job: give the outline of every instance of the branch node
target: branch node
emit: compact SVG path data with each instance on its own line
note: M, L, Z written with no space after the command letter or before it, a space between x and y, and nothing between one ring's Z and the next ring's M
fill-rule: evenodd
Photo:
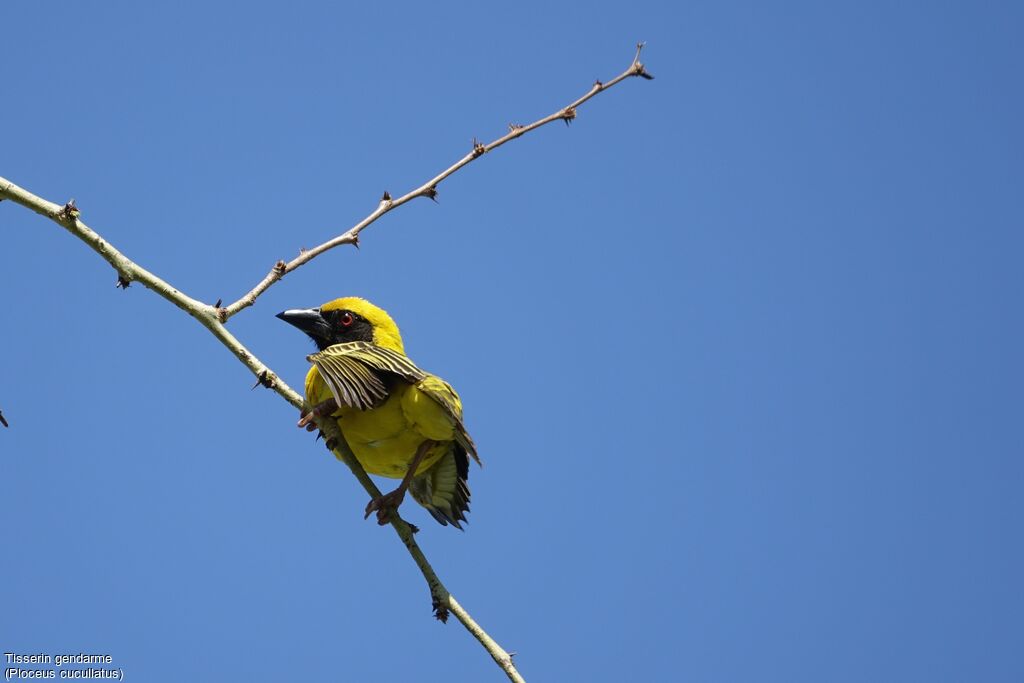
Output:
M594 84L594 88L598 90L602 89L604 86L603 82L599 79L597 79Z
M425 197L432 200L437 204L437 200L438 192L436 186L432 185L424 190L422 194Z
M75 203L75 199L72 198L57 212L56 217L62 221L66 221L75 219L81 214Z
M274 264L273 270L279 277L283 276L287 271L287 264L283 260L279 260Z
M576 109L573 107L568 107L562 112L561 117L567 126L576 118Z
M652 80L655 78L646 71L644 66L640 61L640 55L642 50L646 43L641 41L637 43L636 51L631 70L631 75L635 76L639 76L647 80Z
M647 80L653 80L654 76L647 72L643 64L637 63L634 68L633 76L638 76Z
M449 615L449 611L446 605L443 604L440 600L435 597L432 602L432 607L435 618L443 623L447 623Z
M215 316L220 323L225 323L228 318L228 313L227 309L222 306L222 299L219 297L213 307Z
M634 65L638 63L642 49L645 47L646 43L645 41L639 41L636 45L636 51L635 56L633 61Z
M250 389L253 390L258 386L262 385L266 388L273 388L275 385L275 381L273 376L268 370L264 370L259 373L256 383Z
M512 133L522 130L524 127L523 125L515 123L509 123L508 126L509 132Z
M475 158L480 156L485 153L486 149L484 144L480 142L474 137L473 141L473 145L472 156Z

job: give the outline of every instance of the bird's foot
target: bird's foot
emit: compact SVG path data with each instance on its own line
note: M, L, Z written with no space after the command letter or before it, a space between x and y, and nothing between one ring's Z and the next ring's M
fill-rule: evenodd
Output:
M333 397L314 406L307 411L303 410L300 414L300 419L297 424L298 428L303 428L311 432L316 429L315 418L322 417L334 413L338 408L338 404Z
M371 499L365 510L364 519L368 518L371 512L376 511L378 524L383 525L388 524L392 511L396 512L403 501L406 492L417 469L425 456L436 442L429 440L425 440L419 446L408 467L407 471L400 484L395 490L381 496Z
M372 512L376 511L377 523L380 525L384 525L390 522L391 513L397 511L404 499L405 493L405 487L401 486L392 491L370 500L365 509L364 519L367 519Z

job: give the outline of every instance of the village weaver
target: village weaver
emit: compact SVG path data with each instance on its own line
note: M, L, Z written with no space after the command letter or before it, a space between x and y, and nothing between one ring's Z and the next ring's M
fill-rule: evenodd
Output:
M307 358L312 364L305 381L305 406L298 425L312 430L316 418L336 419L348 446L367 473L402 479L396 490L371 500L365 509L365 517L376 511L378 523L384 525L402 502L406 491L442 525L450 524L460 529L469 508L470 491L467 485L469 456L480 463L474 444L462 422L462 404L456 391L442 379L420 369L406 356L398 326L384 310L359 297L337 298L317 308L286 310L276 316L308 334L319 350Z

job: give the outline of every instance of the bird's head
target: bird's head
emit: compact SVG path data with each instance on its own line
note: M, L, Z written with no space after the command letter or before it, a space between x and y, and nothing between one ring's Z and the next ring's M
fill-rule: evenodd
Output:
M405 354L398 327L389 315L382 309L361 298L355 297L346 297L333 300L315 309L295 309L283 311L276 316L306 333L321 351L335 344L357 341L367 341Z

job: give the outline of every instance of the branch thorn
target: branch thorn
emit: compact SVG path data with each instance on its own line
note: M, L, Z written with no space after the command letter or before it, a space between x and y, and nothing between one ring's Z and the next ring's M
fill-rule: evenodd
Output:
M119 275L118 279L114 287L120 288L125 290L131 285L131 280L123 275Z
M250 388L252 390L261 385L267 388L273 388L274 384L274 379L272 378L267 370L263 370L257 377L257 382Z
M437 186L430 186L423 192L423 196L427 197L427 198L432 200L437 204L437 197L438 193L436 187Z
M641 77L647 80L652 80L655 78L646 71L644 65L639 61L641 52L646 43L641 41L637 43L636 50L636 54L633 61L632 71L632 75Z
M0 411L0 424L2 424L5 428L9 427L9 423L8 422L4 417L2 413L2 411Z
M71 198L58 212L57 217L63 220L68 220L76 218L81 214L75 203L75 199Z
M443 623L447 622L449 614L448 608L441 603L438 599L434 598L432 605L435 618Z
M355 248L360 249L360 239L358 233L355 234L351 236L351 243Z
M508 124L509 132L514 132L523 129L524 127L523 125L515 123L510 123Z
M215 313L217 318L219 322L224 323L226 322L228 317L227 313L227 309L222 306L222 299L219 298L214 305Z
M572 120L576 118L576 111L574 107L567 107L563 112L561 117L564 121L567 126L571 123Z
M645 47L646 43L645 41L639 41L636 45L636 53L633 61L634 64L639 63L639 60L642 49Z
M381 199L382 202L389 202L393 199L388 191L384 191L383 195Z

